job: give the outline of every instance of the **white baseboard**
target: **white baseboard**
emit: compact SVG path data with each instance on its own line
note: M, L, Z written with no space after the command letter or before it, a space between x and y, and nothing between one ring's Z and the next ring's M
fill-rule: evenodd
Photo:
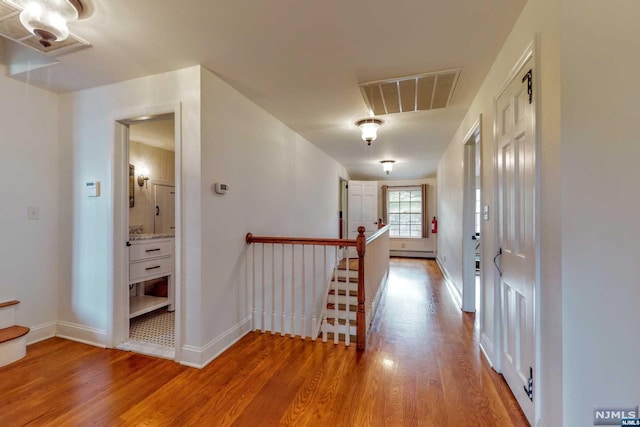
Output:
M56 336L62 338L102 348L107 348L107 335L106 331L82 325L66 322L59 321L57 324L57 331Z
M438 258L436 258L437 265L438 265L442 273L445 280L446 285L459 308L462 309L462 297L461 293L459 289L455 287L447 270L442 264Z
M27 335L27 345L31 345L36 343L53 337L56 335L57 327L57 322L53 321L31 327L30 331Z
M494 367L495 363L493 347L493 343L483 331L480 335L480 341L479 345L482 353L491 367L495 369Z
M186 345L182 346L181 357L180 363L183 365L198 368L203 368L234 344L251 331L251 317L247 317L239 323L235 325L221 335L202 347Z
M394 250L390 250L390 256L410 258L416 258L435 259L437 255L435 251L416 251Z

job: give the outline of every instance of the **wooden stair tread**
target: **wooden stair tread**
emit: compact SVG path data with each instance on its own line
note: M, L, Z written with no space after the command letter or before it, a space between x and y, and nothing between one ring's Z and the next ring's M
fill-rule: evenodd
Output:
M338 310L341 311L346 311L346 305L342 303L338 303ZM327 303L327 310L335 310L335 304L333 303ZM357 312L357 305L349 305L349 311L352 312Z
M359 292L352 290L350 291L349 292L349 296L352 297L357 297ZM339 289L338 291L338 295L341 296L345 296L346 294L346 290L343 290ZM331 289L328 293L330 295L335 295L335 289Z
M357 326L357 322L355 319L351 319L350 321L349 319L349 325L354 327ZM326 318L328 324L334 325L335 323L335 318ZM341 325L345 325L346 321L346 319L340 319L339 317L338 322L338 324Z
M350 258L349 261L349 270L352 271L358 271L358 266L359 262L357 258ZM346 270L346 259L342 259L339 263L337 269L340 270Z
M19 301L17 300L14 300L10 301L0 302L0 308L3 308L19 304Z
M21 326L16 325L6 328L0 329L0 344L23 336L27 334L30 330L29 328Z
M332 332L327 332L327 342L330 343L334 341L334 333ZM356 341L356 336L350 334L350 344L351 344L355 345ZM344 342L345 340L345 334L343 333L339 333L338 336L338 340Z
M339 276L337 279L338 282L343 282L356 283L357 285L358 281L358 278L356 277L352 277L346 278L348 277L343 277ZM335 276L332 280L332 282L336 280Z

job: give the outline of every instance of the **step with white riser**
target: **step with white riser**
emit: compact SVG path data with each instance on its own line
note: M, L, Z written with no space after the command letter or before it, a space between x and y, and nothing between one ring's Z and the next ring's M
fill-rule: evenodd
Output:
M345 302L347 297L343 295L338 295L336 300L336 296L331 294L327 296L327 303L333 304L337 302L339 304L344 304L347 302ZM356 305L358 304L357 297L353 296L349 296L348 299L348 304L351 305Z
M0 367L7 365L23 358L26 354L26 334L24 336L1 343L0 344Z
M335 270L335 275L338 277L344 277L344 278L348 277L357 279L358 275L358 271L356 270L349 270L347 276L347 271L345 270Z
M329 318L333 318L337 317L339 319L344 319L348 318L351 320L356 320L358 314L354 311L349 311L349 312L342 310L338 310L337 315L336 314L335 310L331 309L327 309L326 312L326 317Z
M337 286L338 290L346 290L348 289L350 291L357 292L358 288L358 284L356 283L344 282L337 282ZM332 281L329 286L329 290L334 290L336 286L336 282Z
M336 328L334 325L328 324L327 325L327 330L326 328L327 333L334 333L336 332ZM346 325L338 325L337 330L338 334L344 334L346 330ZM357 331L355 326L349 326L350 335L356 335Z
M0 329L6 328L15 325L15 306L10 306L8 307L4 307L0 308Z

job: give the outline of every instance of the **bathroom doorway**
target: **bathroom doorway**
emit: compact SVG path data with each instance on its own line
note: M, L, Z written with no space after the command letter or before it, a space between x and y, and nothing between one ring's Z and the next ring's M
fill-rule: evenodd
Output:
M176 225L179 181L179 156L177 138L180 134L174 112L119 121L122 132L124 171L126 175L127 193L126 213L123 217L126 223L125 250L121 258L123 283L115 285L124 288L124 292L115 291L114 316L118 317L114 323L114 344L119 349L177 360L177 343L176 310L179 306L176 300L178 284L179 258L179 242L176 238L177 230Z
M480 307L479 301L481 289L482 276L481 271L482 266L481 255L481 199L481 116L473 126L465 139L463 168L464 172L463 232L463 276L462 309L467 312L476 312Z

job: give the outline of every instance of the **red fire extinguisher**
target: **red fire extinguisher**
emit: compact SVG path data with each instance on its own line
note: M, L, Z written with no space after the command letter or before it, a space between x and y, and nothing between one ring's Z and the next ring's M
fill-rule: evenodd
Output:
M431 233L436 234L437 232L437 226L438 222L435 216L434 216L431 222Z

